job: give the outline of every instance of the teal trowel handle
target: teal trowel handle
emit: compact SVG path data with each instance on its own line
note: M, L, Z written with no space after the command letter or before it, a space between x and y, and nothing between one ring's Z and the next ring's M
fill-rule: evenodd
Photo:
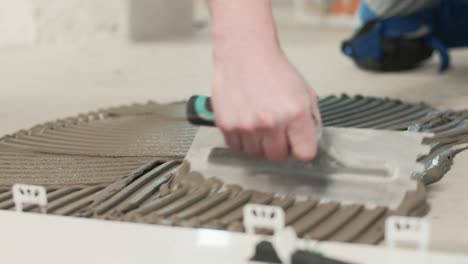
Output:
M215 115L212 108L210 96L193 95L189 100L187 104L187 118L190 123L195 125L202 126L215 126ZM322 129L322 125L318 119L313 118L316 122L316 126L317 140L321 139Z
M195 125L202 126L215 126L215 115L212 108L210 97L206 96L194 95L189 100L187 104L187 118L190 123ZM316 122L316 133L317 139L320 144L320 140L322 133L322 125L319 119L313 118Z
M204 126L215 126L215 121L214 123L215 116L212 108L211 103L210 97L206 96L194 95L189 100L187 104L187 118L190 123L195 125Z

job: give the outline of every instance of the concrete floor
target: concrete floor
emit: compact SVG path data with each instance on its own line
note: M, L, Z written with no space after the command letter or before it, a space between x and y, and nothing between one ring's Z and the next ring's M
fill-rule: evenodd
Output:
M153 100L164 102L184 99L193 94L209 94L212 68L210 43L206 33L189 39L138 46L103 43L77 47L10 48L0 50L0 119L3 125L0 129L0 135L31 127L35 124L104 107ZM453 70L441 75L437 72L437 58L421 69L401 74L376 74L360 71L339 52L339 42L350 34L349 30L321 30L305 27L285 27L280 28L284 47L291 60L301 71L320 95L346 93L398 98L411 102L423 101L437 107L457 109L468 108L468 51L453 51ZM452 169L441 182L429 188L429 200L431 211L428 217L432 225L432 247L436 249L468 253L468 209L463 202L468 184L468 151L458 155Z

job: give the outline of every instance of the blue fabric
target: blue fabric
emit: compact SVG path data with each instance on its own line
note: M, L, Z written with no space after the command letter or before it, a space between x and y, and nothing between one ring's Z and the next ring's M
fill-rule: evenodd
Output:
M347 56L351 57L355 57L364 60L368 58L381 58L382 53L380 49L380 35L382 32L378 29L373 30L365 35L355 40L352 45L344 48L343 51ZM358 12L360 20L364 22L370 21L378 18L376 14L372 11L368 5L362 2L359 8Z
M364 23L378 18L378 15L363 1L360 5L359 7L358 14L360 21Z
M365 59L370 57L377 58L381 58L380 45L380 37L397 38L417 31L424 26L429 29L426 39L426 44L438 52L441 58L441 71L447 69L450 63L450 59L447 48L465 47L468 46L468 0L442 0L440 3L405 16L397 16L385 19L380 19L374 11L363 1L360 6L358 13L360 20L364 23L373 20L377 20L380 22L376 28L365 35L355 40L352 46L352 53L349 49L345 53L349 56L361 59Z
M426 43L429 47L438 52L438 53L440 57L441 64L439 69L440 73L446 70L450 67L450 60L451 62L450 56L444 44L437 38L431 34L426 37Z
M438 11L433 20L433 34L443 42L448 48L464 47L468 46L468 0L444 0L440 5Z
M382 32L380 27L373 28L373 30L359 38L354 41L352 49L352 52L350 52L351 48L346 52L348 56L355 56L362 59L373 58L382 58L382 53L380 47L381 36Z
M439 70L442 72L448 69L450 65L450 57L445 43L434 31L434 25L438 26L437 17L441 9L441 5L439 4L434 6L406 16L393 17L382 20L382 37L395 38L401 37L410 33L416 32L423 27L426 27L428 31L426 38L426 44L439 54L441 61Z
M421 10L410 15L393 17L381 20L389 24L385 31L387 36L397 36L406 32L411 32L412 28L416 30L422 25L426 25L430 27L433 35L449 48L454 47L464 47L468 46L468 0L443 0L438 4ZM359 14L361 21L365 22L379 17L363 2L360 7Z

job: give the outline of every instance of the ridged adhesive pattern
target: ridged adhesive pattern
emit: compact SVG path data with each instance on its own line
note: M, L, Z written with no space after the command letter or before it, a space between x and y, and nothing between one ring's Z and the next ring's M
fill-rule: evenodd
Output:
M298 199L290 195L281 196L256 190L247 190L235 185L228 185L215 178L208 178L190 171L180 163L189 147L198 128L186 124L183 103L163 105L151 102L101 110L44 124L3 137L0 141L0 209L12 210L14 206L10 189L13 183L36 184L46 186L48 191L48 212L52 214L191 227L202 227L238 231L242 231L242 206L248 203L270 204L280 206L286 211L286 223L295 228L301 237L314 239L353 242L373 244L382 240L384 219L390 215L406 215L421 214L426 207L424 186L419 184L416 191L408 193L396 211L384 207L368 208L358 204L341 204L331 201L321 201L319 197L309 197ZM322 98L320 104L324 125L401 130L405 130L411 125L416 124L419 131L436 132L435 137L426 141L434 147L432 153L420 160L428 159L446 149L468 141L468 130L464 119L468 119L468 111L462 111L455 114L429 116L435 109L423 104L407 104L397 100L341 95ZM28 206L25 211L38 211L36 207Z

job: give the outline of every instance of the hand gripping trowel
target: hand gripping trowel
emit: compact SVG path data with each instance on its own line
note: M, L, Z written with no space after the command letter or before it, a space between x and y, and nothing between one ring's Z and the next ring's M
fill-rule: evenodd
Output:
M423 164L416 162L418 157L429 153L431 147L422 144L423 138L432 136L430 134L364 129L328 127L321 128L321 133L318 156L311 162L301 162L291 158L281 164L276 164L264 159L252 159L243 153L229 149L225 146L223 138L218 129L214 128L214 117L209 98L205 96L193 96L187 103L187 118L192 124L204 126L200 128L186 157L192 171L197 171L209 177L214 176L228 183L237 184L247 189L255 189L261 191L275 192L279 194L292 194L297 197L314 196L321 198L348 203L359 203L371 206L383 206L395 208L400 204L407 192L416 190L418 184L413 178L414 174L423 171Z

